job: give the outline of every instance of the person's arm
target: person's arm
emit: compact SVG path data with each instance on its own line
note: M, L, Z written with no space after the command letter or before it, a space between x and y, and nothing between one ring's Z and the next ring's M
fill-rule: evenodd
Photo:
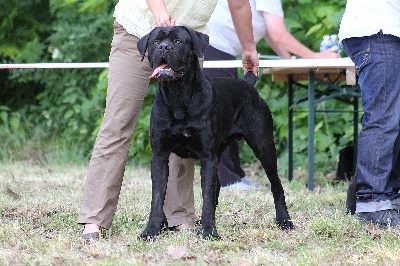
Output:
M282 17L265 12L263 12L264 17L267 27L267 31L265 35L265 39L271 47L277 54L283 58L287 58L287 54L283 52L283 55L279 54L279 51L285 50L290 53L294 54L302 58L336 58L340 57L335 48L329 49L323 52L315 52L311 50L298 41L293 35L288 32L284 23L284 19Z
M175 21L170 15L165 5L164 0L146 0L147 4L155 19L154 26L158 27L159 26L167 27L171 27L175 25Z
M266 34L265 33L264 38L270 47L277 55L283 59L291 59L291 55L284 47L277 43L273 41L270 35L269 35L267 31Z
M243 52L242 57L242 61L245 74L249 71L253 71L253 73L258 77L258 69L259 61L253 34L252 19L250 4L248 0L228 0L228 3L234 25L237 35L242 47Z

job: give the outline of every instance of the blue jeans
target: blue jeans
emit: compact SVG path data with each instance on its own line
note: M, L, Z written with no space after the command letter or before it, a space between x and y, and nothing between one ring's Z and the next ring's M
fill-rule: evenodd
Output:
M399 156L400 144L400 136L399 132L400 122L400 38L395 36L383 34L382 31L374 35L364 37L350 38L342 41L342 45L346 53L353 61L358 71L359 82L364 113L362 120L362 127L359 138L357 165L357 195L356 212L371 212L389 209L398 209L400 200L400 160Z

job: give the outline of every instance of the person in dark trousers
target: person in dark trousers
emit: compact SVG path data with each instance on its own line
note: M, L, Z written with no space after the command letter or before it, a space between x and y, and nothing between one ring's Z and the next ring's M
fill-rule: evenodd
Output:
M284 59L290 59L293 54L303 58L335 58L339 57L336 47L323 52L314 52L302 44L297 40L288 32L284 23L283 12L281 0L250 0L252 12L252 19L254 40L256 43L264 38L277 55ZM234 60L243 52L233 24L230 13L227 0L219 0L217 5L208 23L209 31L210 45L205 54L205 60ZM237 188L247 190L258 186L250 181L241 167L239 152L239 142L234 142L227 147L221 157L218 169L218 175L220 184L222 188ZM208 77L238 77L237 70L234 68L206 69L203 70Z

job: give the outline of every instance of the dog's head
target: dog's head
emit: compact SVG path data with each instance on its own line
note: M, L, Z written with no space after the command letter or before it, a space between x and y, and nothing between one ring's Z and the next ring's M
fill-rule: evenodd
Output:
M142 56L142 62L148 49L148 59L152 68L154 71L151 77L155 77L160 80L168 82L180 79L188 72L189 68L193 67L193 60L197 60L203 56L205 50L208 45L208 35L192 30L182 26L175 26L170 28L164 27L158 27L152 30L151 32L140 39L137 45L139 51Z

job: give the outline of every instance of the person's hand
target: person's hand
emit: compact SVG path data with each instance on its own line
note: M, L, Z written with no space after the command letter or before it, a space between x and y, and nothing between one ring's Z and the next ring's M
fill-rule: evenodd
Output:
M258 54L256 50L252 51L243 51L242 58L243 69L245 74L249 71L251 71L255 74L254 75L258 77L259 69L259 61Z
M340 58L340 54L338 52L336 47L332 47L327 50L322 52L319 52L315 53L315 58L319 59L324 58Z
M175 25L175 20L171 17L169 13L162 13L155 17L154 26L157 27L171 27Z

